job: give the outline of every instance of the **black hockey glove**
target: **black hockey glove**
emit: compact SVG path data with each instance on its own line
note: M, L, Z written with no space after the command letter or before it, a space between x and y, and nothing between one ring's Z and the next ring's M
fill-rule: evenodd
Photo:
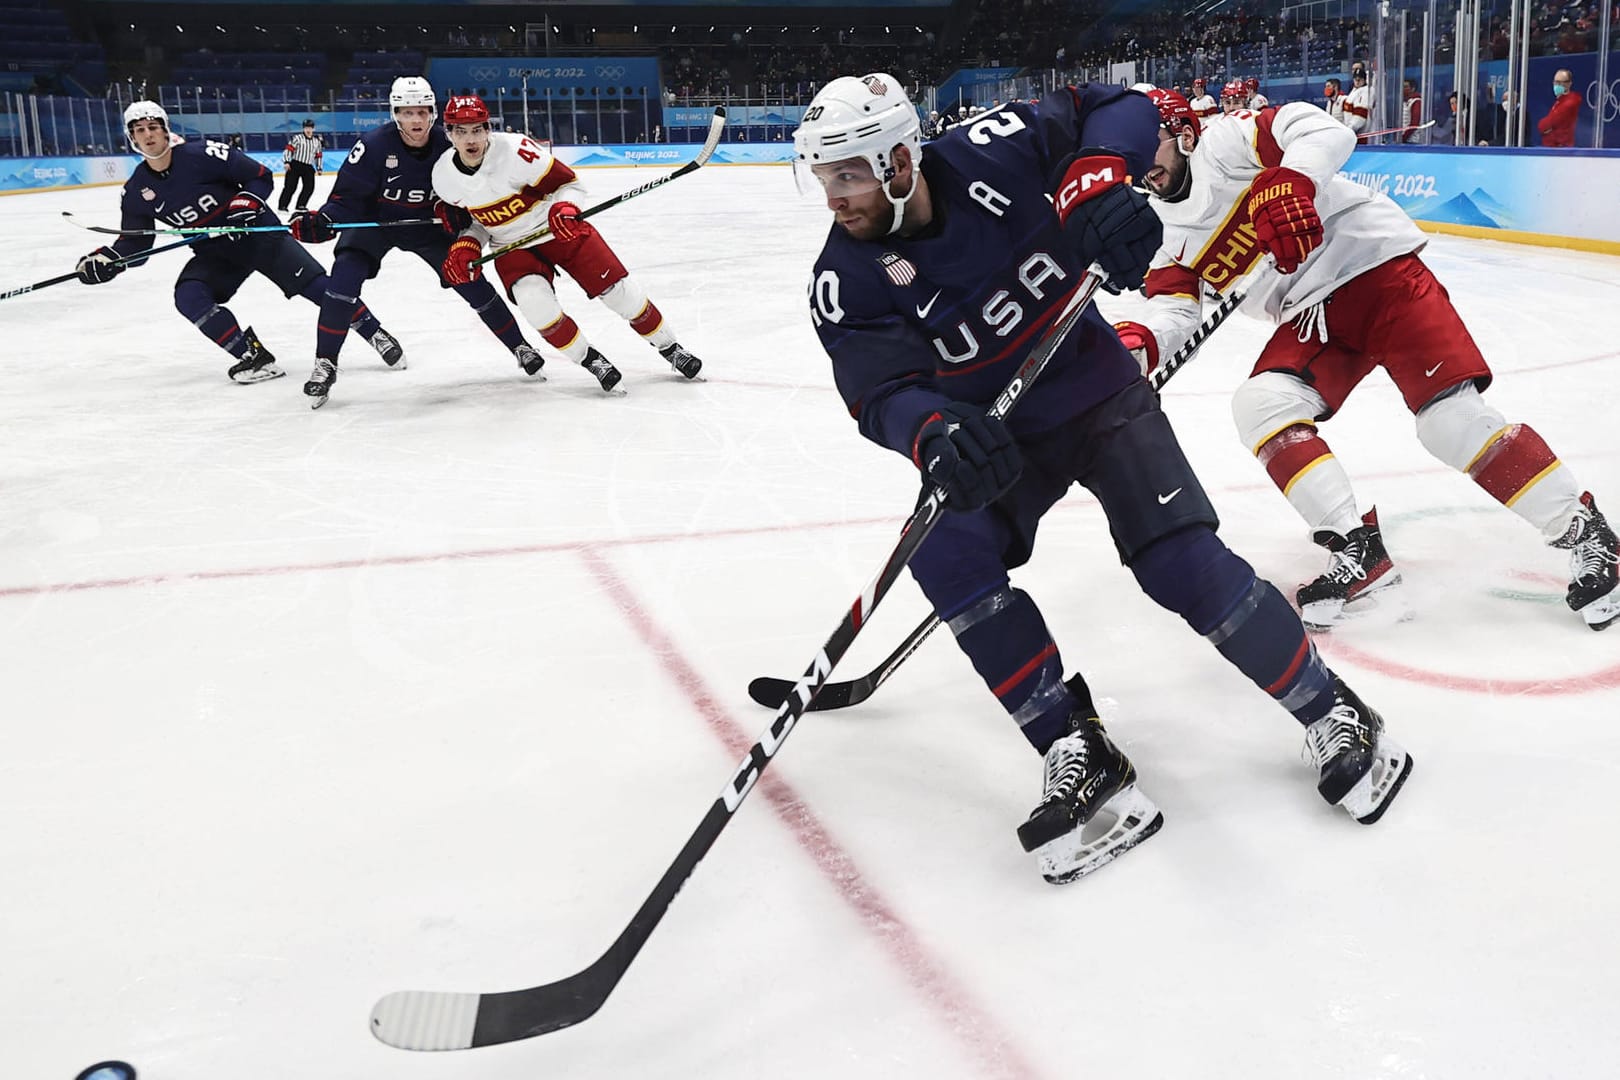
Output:
M110 281L126 268L118 264L119 254L112 247L104 246L82 257L76 265L75 270L81 282L88 285L101 284Z
M473 220L471 214L464 208L444 201L435 197L432 207L433 214L444 231L452 237L456 237L471 226Z
M291 235L300 242L308 244L317 244L329 242L336 238L337 232L332 228L333 222L324 212L304 210L295 214L288 223Z
M1104 287L1111 292L1141 288L1147 270L1163 239L1163 226L1144 194L1130 186L1124 158L1108 150L1085 149L1064 159L1054 171L1054 206L1066 235L1084 264L1097 263L1110 278Z
M239 228L276 224L278 221L259 197L248 191L241 191L228 203L225 218L228 225ZM226 238L235 241L249 234L238 232L224 233Z
M943 407L925 419L913 441L913 460L928 480L946 489L950 509L973 512L990 504L1015 482L1023 467L1021 453L1004 422L988 415L977 406L959 403Z

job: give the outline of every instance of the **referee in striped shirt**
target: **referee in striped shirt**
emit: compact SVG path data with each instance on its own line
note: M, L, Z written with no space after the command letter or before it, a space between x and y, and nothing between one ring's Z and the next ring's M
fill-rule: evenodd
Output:
M307 210L309 200L314 190L316 172L320 168L323 142L314 132L314 120L306 119L303 124L301 133L293 137L284 151L284 161L286 168L284 184L279 202L279 209L285 213L293 199L295 188L301 187L296 202L296 210Z

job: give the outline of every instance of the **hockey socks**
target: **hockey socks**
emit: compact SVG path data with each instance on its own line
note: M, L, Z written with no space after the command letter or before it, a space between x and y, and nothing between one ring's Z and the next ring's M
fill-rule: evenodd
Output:
M942 616L973 665L1034 748L1043 754L1066 732L1070 714L1081 704L1063 683L1061 657L1037 607L1027 595L1003 582L999 587Z
M234 314L228 309L214 302L212 290L201 281L185 280L176 285L174 300L177 310L196 326L205 336L234 357L241 359L248 351L249 345Z
M1306 726L1326 714L1333 704L1332 676L1312 645L1297 614L1272 584L1257 578L1248 563L1224 546L1211 529L1195 526L1158 541L1139 554L1130 567L1145 591L1160 605L1179 614L1197 632L1208 639L1224 657Z

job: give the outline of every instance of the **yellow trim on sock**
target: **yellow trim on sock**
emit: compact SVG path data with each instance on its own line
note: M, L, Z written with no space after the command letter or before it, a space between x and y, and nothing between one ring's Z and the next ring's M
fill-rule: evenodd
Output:
M1300 480L1309 472L1326 461L1334 457L1333 453L1326 453L1313 460L1297 472L1282 489L1282 493L1287 497Z
M1510 498L1505 501L1503 505L1509 508L1513 507L1515 503L1535 485L1547 476L1561 465L1561 461L1555 459L1552 463L1529 480Z
M1463 469L1465 473L1471 473L1474 467L1491 447L1507 432L1512 425L1504 425L1489 438Z

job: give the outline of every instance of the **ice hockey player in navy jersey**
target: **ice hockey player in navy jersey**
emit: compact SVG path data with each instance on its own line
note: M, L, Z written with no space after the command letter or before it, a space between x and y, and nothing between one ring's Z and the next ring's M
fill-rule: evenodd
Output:
M1158 144L1159 113L1146 96L1114 87L1084 86L985 112L922 149L917 113L893 77L873 74L833 80L815 97L794 137L800 184L820 192L836 217L811 279L811 318L833 365L834 380L863 436L912 460L925 480L945 487L949 509L909 564L914 577L977 671L1045 761L1043 797L1018 834L1050 882L1073 881L1154 834L1163 817L1136 785L1136 769L1104 732L1087 696L1065 684L1060 653L1033 599L1009 584L1008 571L1028 561L1040 519L1077 481L1103 506L1118 553L1150 598L1177 614L1303 725L1321 796L1365 823L1377 821L1409 773L1411 758L1383 733L1383 721L1322 662L1286 599L1216 537L1217 517L1134 360L1099 313L1088 311L1006 423L985 412L1095 263L1115 289L1140 287L1163 230L1146 198L1127 182L1150 167Z
M433 195L431 177L434 164L452 145L436 123L436 99L430 83L420 75L395 79L389 97L394 124L381 126L362 137L341 165L329 200L316 210L298 213L290 223L293 236L307 243L325 243L337 236L333 223L433 219L438 201ZM436 223L428 225L342 231L322 303L317 333L315 366L303 389L317 408L324 404L336 378L339 353L364 282L377 275L382 258L394 248L410 251L438 272L458 229ZM540 353L527 343L513 315L488 281L480 279L455 286L440 277L441 286L454 289L531 376L538 373L544 362ZM403 352L390 366L405 367Z
M170 227L259 226L281 223L265 203L272 189L271 173L247 155L220 142L171 142L167 112L154 102L144 101L130 105L123 116L131 146L143 157L122 189L122 229L150 230L160 222ZM236 359L227 374L240 384L263 381L285 374L251 328L244 329L225 304L255 271L270 279L287 297L300 296L319 304L325 292L325 269L285 233L229 233L197 240L174 286L174 304L202 333ZM81 258L75 268L83 284L105 284L126 268L116 263L152 248L153 236L128 235ZM363 307L356 311L353 324L385 357L399 345Z

